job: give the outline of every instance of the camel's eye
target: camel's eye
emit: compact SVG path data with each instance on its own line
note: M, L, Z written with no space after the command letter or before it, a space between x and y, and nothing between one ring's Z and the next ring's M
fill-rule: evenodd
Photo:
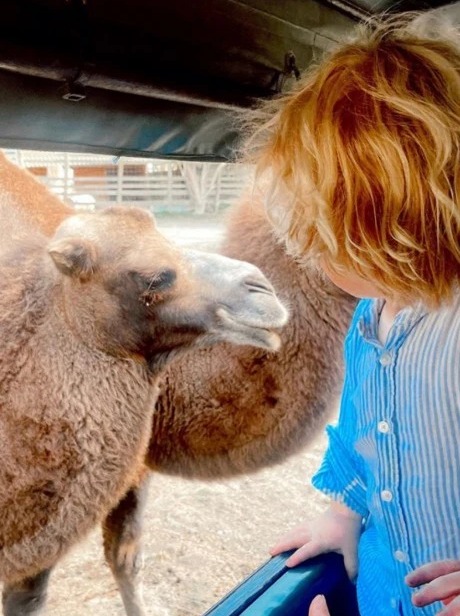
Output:
M166 290L172 286L176 279L176 272L172 269L166 269L154 274L151 278L144 278L147 285L146 291L152 291L157 292Z
M149 306L153 303L162 299L164 293L172 287L176 279L176 272L172 269L163 269L150 276L147 276L134 271L133 276L140 289L140 295L139 300L147 306Z

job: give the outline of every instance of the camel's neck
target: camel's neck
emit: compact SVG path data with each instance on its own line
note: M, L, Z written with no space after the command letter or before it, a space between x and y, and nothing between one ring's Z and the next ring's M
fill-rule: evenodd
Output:
M39 568L48 566L49 548L60 537L58 556L79 539L113 507L130 486L143 461L148 442L156 388L145 365L139 364L132 360L120 360L89 349L63 327L60 319L47 316L30 329L30 337L24 336L20 348L14 348L14 362L0 362L4 370L0 378L0 448L4 462L0 470L0 516L2 520L0 531L0 569L7 575L24 577ZM21 494L28 506L27 511L18 510L17 494ZM25 319L23 325L26 332L30 324Z
M132 418L134 425L143 413L151 398L154 380L145 361L112 356L89 344L71 329L59 304L60 288L58 284L54 287L46 289L41 302L36 301L36 310L24 313L23 325L16 327L15 339L22 330L23 347L16 350L16 357L11 359L10 365L21 363L21 378L26 383L34 383L36 398L43 397L43 408L49 408L51 414L57 405L63 412L68 412L75 421L84 420L86 415L97 412L100 422L106 416L109 423L117 420L117 415L128 426ZM56 377L59 381L59 388L50 393L49 385ZM117 399L116 408L109 408L111 396ZM29 305L34 300L29 297ZM79 402L74 406L76 398Z
M8 326L8 314L0 319L0 332L2 343L0 366L0 447L6 459L14 460L14 468L0 470L0 485L5 471L19 483L32 472L39 483L52 473L62 485L72 481L76 474L83 473L82 481L86 482L89 498L113 504L129 482L132 473L141 462L147 443L156 387L146 364L112 357L85 345L68 330L65 323L52 304L42 303L42 311L24 312L21 324L17 322L14 328ZM44 439L53 454L31 454L25 442L21 432L26 433L29 443L37 443Z

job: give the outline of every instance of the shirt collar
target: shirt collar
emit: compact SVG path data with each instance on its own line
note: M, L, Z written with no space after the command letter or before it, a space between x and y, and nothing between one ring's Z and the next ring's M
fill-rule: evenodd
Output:
M362 337L368 342L379 347L384 347L392 346L407 336L410 331L428 312L427 308L420 303L413 306L407 307L398 312L389 333L385 346L378 340L378 327L380 315L384 305L384 299L374 299L369 302L367 309L361 317L358 323L358 330Z

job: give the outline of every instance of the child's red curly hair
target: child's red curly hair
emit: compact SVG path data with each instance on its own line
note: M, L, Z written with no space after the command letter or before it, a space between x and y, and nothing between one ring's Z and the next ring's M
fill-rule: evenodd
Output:
M355 40L339 47L317 67L303 77L294 91L273 103L249 141L249 146L256 146L257 177L270 177L271 187L267 196L267 209L282 236L298 255L323 258L335 271L352 271L376 284L385 296L411 303L421 300L427 305L436 306L449 297L460 276L460 54L457 32L450 30L442 38L438 20L432 33L420 30L421 17L369 22L360 28Z

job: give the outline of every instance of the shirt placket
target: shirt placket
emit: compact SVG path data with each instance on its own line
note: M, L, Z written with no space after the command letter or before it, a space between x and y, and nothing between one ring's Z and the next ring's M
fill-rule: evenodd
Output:
M380 377L382 381L384 396L384 402L383 415L377 423L377 432L376 439L379 458L379 484L381 505L390 543L391 553L397 575L400 597L392 597L392 608L396 609L400 600L407 594L407 590L404 586L404 578L410 569L410 560L408 528L402 508L399 496L400 490L400 468L398 440L398 420L395 407L396 395L395 387L396 383L395 373L399 349L404 339L404 335L393 336L382 349L378 358Z
M405 325L404 320L399 325L394 325L385 345L382 345L372 333L374 328L370 327L367 332L369 341L376 349L376 378L381 380L376 389L383 393L377 411L375 440L378 458L378 477L376 477L376 488L388 538L391 554L394 564L399 590L399 596L393 596L390 601L390 607L396 614L400 603L404 603L405 613L412 612L412 605L406 605L404 598L407 594L407 590L404 585L404 578L411 568L410 561L408 528L402 508L399 496L400 480L400 470L398 440L398 419L396 415L396 378L395 373L399 349L405 338Z

